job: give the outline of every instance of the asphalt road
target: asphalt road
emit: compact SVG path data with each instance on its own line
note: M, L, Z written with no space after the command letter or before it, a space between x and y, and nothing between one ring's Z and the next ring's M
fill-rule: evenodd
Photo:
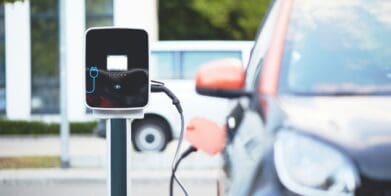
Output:
M0 196L106 196L106 185L103 183L78 183L68 182L66 183L54 183L44 184L40 183L24 184L0 184ZM137 181L132 183L132 195L128 196L162 196L169 195L168 182L151 182ZM217 195L216 183L211 181L199 182L188 182L184 181L183 183L185 184L187 189L190 196L200 196L198 195L207 196L213 196ZM175 191L175 196L184 195L177 187Z

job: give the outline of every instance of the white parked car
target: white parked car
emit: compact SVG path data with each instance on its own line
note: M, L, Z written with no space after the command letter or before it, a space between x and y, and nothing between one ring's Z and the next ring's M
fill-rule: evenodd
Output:
M194 116L203 116L221 123L225 118L224 114L228 112L228 101L217 98L213 98L197 95L194 88L194 77L197 69L202 64L212 60L224 58L232 58L241 59L245 66L248 60L253 43L252 41L162 41L151 44L150 69L150 79L161 81L177 95L181 102L184 111L185 119L185 123ZM162 151L172 139L178 138L180 130L180 122L179 115L169 99L164 94L158 93L152 93L150 98L148 107L145 110L145 118L141 120L135 120L132 125L132 139L134 148L138 151ZM99 136L105 136L105 124L103 119L99 124L96 130Z

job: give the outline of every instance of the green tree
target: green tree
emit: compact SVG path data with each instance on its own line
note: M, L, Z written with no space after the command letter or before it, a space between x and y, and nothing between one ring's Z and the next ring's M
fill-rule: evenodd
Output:
M8 3L12 3L18 1L25 1L23 0L0 0L0 3L6 3L4 2Z
M112 26L113 24L113 0L85 0L86 12L86 28L94 27L107 26Z
M266 11L271 0L247 0L243 1L233 0L164 0L159 2L159 18L160 38L164 40L181 39L221 39L225 40L229 39L238 40L246 40L253 39L259 24Z
M58 75L59 46L58 45L59 34L58 17L58 0L33 0L30 5L31 13L31 43L32 61L33 81L35 77L57 77Z

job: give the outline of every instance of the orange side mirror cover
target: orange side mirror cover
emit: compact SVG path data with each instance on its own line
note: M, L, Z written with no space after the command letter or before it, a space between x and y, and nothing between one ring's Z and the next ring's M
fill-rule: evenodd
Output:
M220 153L224 149L226 142L226 132L225 128L212 121L205 118L200 117L196 117L191 119L188 124L186 128L186 133L185 138L196 148L210 155L214 155Z
M211 61L201 65L199 69L196 74L196 88L217 89L240 89L244 86L245 74L241 61L237 59L228 58L226 59L220 59Z

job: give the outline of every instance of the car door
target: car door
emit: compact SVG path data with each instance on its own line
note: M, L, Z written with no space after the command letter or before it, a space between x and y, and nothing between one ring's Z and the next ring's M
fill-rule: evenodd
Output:
M260 28L249 62L246 73L245 89L253 94L251 97L243 97L238 99L230 114L228 116L226 122L228 133L228 144L225 153L225 167L229 180L229 187L225 190L231 195L247 195L252 183L254 176L258 173L259 165L263 157L264 153L271 144L271 140L269 140L270 134L266 132L264 121L261 114L261 109L259 103L257 87L263 63L263 58L268 48L272 35L272 30L276 19L279 6L279 0L271 4L271 8L267 15L266 19Z

